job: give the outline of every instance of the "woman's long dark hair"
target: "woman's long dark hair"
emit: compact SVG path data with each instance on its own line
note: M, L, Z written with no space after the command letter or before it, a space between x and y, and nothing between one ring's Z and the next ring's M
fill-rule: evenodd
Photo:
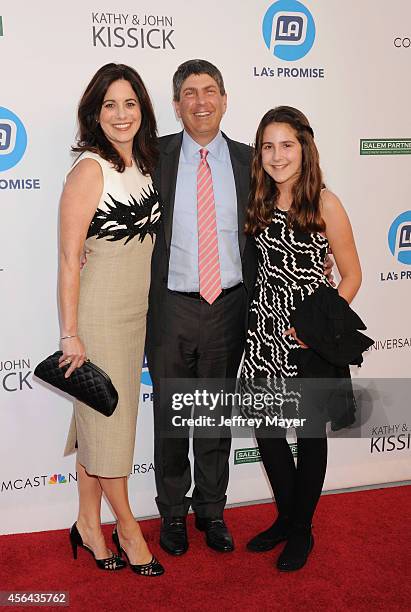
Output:
M140 127L134 138L132 153L138 167L143 174L153 174L158 159L157 138L157 126L151 101L142 79L134 69L122 64L109 63L101 67L93 77L87 87L80 101L78 109L78 119L79 127L77 143L71 148L75 152L89 151L97 153L102 157L113 164L117 171L123 172L125 168L124 161L116 149L104 134L98 121L105 95L110 85L117 80L123 79L129 82L136 95L140 106L142 118Z
M279 196L279 191L274 180L265 171L262 164L262 149L264 129L272 123L285 123L295 130L296 136L302 148L302 164L301 173L292 188L292 203L288 212L288 222L291 227L295 227L307 232L324 231L325 225L320 212L320 195L323 185L322 174L319 163L319 154L315 144L313 131L305 115L300 111L292 107L280 106L268 111L263 117L258 127L252 164L251 183L251 189L246 216L245 232L252 235L256 235L265 229L271 223L273 212Z

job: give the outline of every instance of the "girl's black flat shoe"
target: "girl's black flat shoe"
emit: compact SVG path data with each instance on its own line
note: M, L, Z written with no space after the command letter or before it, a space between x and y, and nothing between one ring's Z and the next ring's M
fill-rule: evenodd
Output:
M271 550L278 544L287 540L290 529L290 521L288 517L281 517L279 516L270 528L258 534L247 543L247 550L254 552L263 552Z
M77 524L75 522L70 530L69 537L72 548L73 554L74 559L77 559L77 550L78 546L82 547L92 555L95 561L98 568L104 570L108 570L110 571L123 569L127 563L118 556L113 553L111 557L104 559L96 559L93 551L89 547L84 544L81 536L77 528Z
M311 525L295 525L291 531L287 541L287 543L279 557L277 563L277 568L281 571L295 571L300 569L305 565L314 545L314 538L311 531Z
M112 537L113 541L116 546L120 557L124 554L129 564L132 571L137 574L145 576L159 576L165 573L164 568L156 558L154 555L149 563L139 565L130 563L128 556L125 550L121 546L119 539L118 533L116 527L113 532Z

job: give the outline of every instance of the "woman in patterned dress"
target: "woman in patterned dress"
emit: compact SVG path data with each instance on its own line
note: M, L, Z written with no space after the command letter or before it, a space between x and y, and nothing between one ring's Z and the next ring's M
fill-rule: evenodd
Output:
M349 304L361 285L361 270L349 219L339 199L324 186L313 131L306 117L296 109L284 106L268 111L262 119L257 131L255 153L252 168L252 184L245 231L255 237L259 259L256 289L251 307L242 379L249 384L255 379L276 380L273 385L277 388L299 374L298 361L312 352L298 337L290 322L293 312L304 299L328 282L324 274L323 262L329 247L334 255L341 278L337 291ZM295 466L284 428L274 427L269 431L256 431L261 457L276 500L278 515L273 525L253 538L248 544L249 551L269 550L282 541L287 543L277 562L278 570L297 570L304 565L313 546L311 522L324 482L327 459L326 419L312 414L303 414L309 417L303 428L296 428L297 442L297 466ZM299 416L299 395L285 388L284 401L279 416ZM316 377L327 376L318 371Z
M151 258L154 236L160 216L160 202L150 179L157 161L156 123L150 99L141 78L133 68L119 64L107 64L97 72L87 87L79 106L79 141L73 150L81 153L67 176L61 201L60 218L60 256L59 289L62 355L60 364L68 364L67 377L88 358L107 373L118 391L119 402L112 416L107 417L76 400L65 454L77 453L79 504L78 519L69 533L75 559L78 546L82 546L94 555L98 568L110 570L120 569L126 565L120 557L124 551L133 572L144 575L161 575L164 570L150 552L129 505L127 483L133 459L139 392L139 379L143 358ZM119 555L113 555L106 545L101 528L100 510L103 492L118 520L113 536ZM85 250L87 260L82 270L79 263Z

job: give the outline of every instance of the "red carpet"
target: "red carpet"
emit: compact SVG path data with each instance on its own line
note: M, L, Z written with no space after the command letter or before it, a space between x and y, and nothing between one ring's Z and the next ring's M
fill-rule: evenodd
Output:
M153 550L166 567L166 575L156 578L136 576L127 568L117 573L102 572L94 565L90 555L80 549L78 561L72 560L67 530L0 537L0 590L70 591L70 610L87 611L206 611L256 610L358 612L379 610L390 611L410 609L411 593L411 486L399 487L322 496L315 519L314 531L316 543L306 567L298 572L287 574L279 573L273 564L283 546L262 554L249 553L244 549L247 539L272 522L272 506L267 504L226 510L225 519L235 536L236 548L235 553L221 554L206 548L203 535L193 527L193 517L189 517L190 550L180 558L169 557L158 545L159 520L143 521L143 530ZM108 537L112 529L108 526L103 529Z

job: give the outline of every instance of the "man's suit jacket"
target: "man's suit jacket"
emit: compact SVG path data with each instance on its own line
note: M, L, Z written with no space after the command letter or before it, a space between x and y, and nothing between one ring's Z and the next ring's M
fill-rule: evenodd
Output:
M161 325L164 318L163 314L167 304L167 286L176 184L180 153L182 144L183 132L165 136L159 139L160 158L154 177L154 183L160 194L163 206L161 222L156 238L152 259L148 317L147 322L147 342L149 346L158 345L161 337ZM223 134L227 142L233 170L237 197L239 247L241 256L243 280L250 301L256 279L257 260L256 249L254 239L245 235L243 230L245 221L245 215L250 187L250 175L252 152L252 148L244 144L232 140Z

